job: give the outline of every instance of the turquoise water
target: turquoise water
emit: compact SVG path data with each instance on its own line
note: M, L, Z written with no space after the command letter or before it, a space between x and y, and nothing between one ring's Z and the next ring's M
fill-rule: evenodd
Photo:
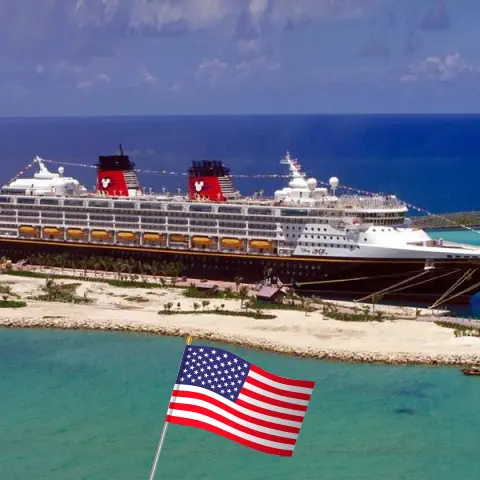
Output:
M445 240L458 242L462 243L466 243L472 245L480 245L480 230L474 230L476 231L468 230L437 230L433 231L429 231L428 233L432 238L437 239L442 238Z
M234 347L226 347L269 370L282 375L315 380L317 384L293 459L266 456L204 431L175 425L170 425L159 466L157 479L258 480L262 479L377 480L478 480L480 476L480 417L477 412L480 401L480 382L478 378L465 377L455 368L398 367L339 364L291 358ZM118 480L147 479L183 348L183 340L135 334L33 330L0 330L0 406L0 479L17 480Z

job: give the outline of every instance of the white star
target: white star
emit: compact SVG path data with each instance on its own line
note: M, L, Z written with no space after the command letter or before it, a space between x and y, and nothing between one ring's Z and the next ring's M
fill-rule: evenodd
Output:
M241 375L243 375L244 377L245 373L243 370L241 373L240 371Z
M224 384L225 387L228 387L228 383L226 381Z
M193 365L188 368L191 370L192 370L196 367Z
M189 346L188 351L192 351L192 347L190 347Z
M195 352L194 350L193 355L196 356L197 354L196 350Z
M208 383L210 383L211 385L212 381L211 378L210 380L209 378Z
M200 348L199 351L202 352L205 350L202 348Z
M188 373L187 378L191 378L191 375L189 374Z
M196 376L198 374L198 370L195 370L194 373Z
M204 365L208 363L204 360L202 363Z
M225 378L223 377L221 377L221 381L225 381Z
M229 366L233 364L231 363L233 362L229 361L227 363Z
M232 399L234 399L234 396L232 395L229 397Z
M200 360L204 357L201 355L200 355L198 356L198 360Z
M238 359L236 358L234 358L234 362L237 363L238 361Z
M233 387L235 384L235 382L232 381L231 384Z
M238 387L237 389L235 386L234 391L238 391Z
M225 358L229 357L228 356L228 354L224 353L223 356Z
M191 355L187 355L187 358L191 358Z
M225 367L225 364L224 363L220 363L220 365L221 367Z
M187 371L189 370L185 369L184 368L183 373L187 373Z
M196 379L195 381L195 378L192 378L191 381L193 383L195 383Z
M248 366L248 364L244 363L244 368L247 368Z
M200 371L203 372L204 372L204 368L201 368Z
M205 367L209 370L211 370L211 367L209 366Z
M229 389L226 391L229 393L231 393L231 390Z
M241 384L242 382L241 378L240 380L237 381L238 384Z
M212 385L211 388L214 389L216 388L216 385Z
M209 358L209 361L212 362L215 360L213 358Z
M218 369L218 365L215 364L214 367L216 369Z
M234 377L237 378L238 378L238 374L235 374Z
M208 352L205 352L204 355L206 357L208 357L209 356Z
M184 381L184 377L183 376L180 380L182 383Z
M199 380L203 378L201 375L199 376L198 377Z
M212 354L216 354L216 350L212 350Z
M216 360L219 361L221 360L221 357L217 356L219 357L216 357Z
M226 392L223 390L221 390L221 393L224 394Z
M191 363L187 361L186 363L185 361L185 365L189 365Z
M203 385L205 385L205 382L203 381L200 383Z

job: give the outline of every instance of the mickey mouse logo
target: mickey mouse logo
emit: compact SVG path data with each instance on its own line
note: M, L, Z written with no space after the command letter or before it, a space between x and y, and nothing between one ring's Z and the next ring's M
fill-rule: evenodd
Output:
M202 181L195 181L194 183L195 191L197 192L201 192L204 186L204 182Z
M102 178L101 177L101 182L103 189L107 189L111 182L111 179L106 177Z

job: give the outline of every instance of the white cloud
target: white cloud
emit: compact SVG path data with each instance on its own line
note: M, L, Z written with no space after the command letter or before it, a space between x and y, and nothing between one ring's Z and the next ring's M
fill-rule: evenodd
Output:
M157 78L150 72L149 71L146 66L142 66L140 70L140 73L144 83L149 84L153 84L157 82Z
M253 21L256 23L260 20L267 10L268 8L268 4L269 4L268 0L250 0L249 5L249 9L250 15Z
M236 9L235 2L223 0L133 0L132 5L130 19L130 27L136 27L149 26L151 27L160 28L164 26L183 22L185 26L193 30L199 29L210 26L220 21L231 12Z
M79 89L84 90L88 90L99 85L104 84L110 83L110 78L107 74L103 73L95 74L92 78L81 81L77 83L76 87Z
M230 68L229 64L220 60L216 58L215 59L203 61L198 67L196 72L195 77L199 79L205 79L213 85L216 85L225 75Z
M338 19L348 19L363 16L371 5L371 0L277 0L273 3L272 10L272 17L275 22L286 24L290 22L295 24L316 21L328 21Z
M246 60L239 63L234 67L237 73L243 76L265 72L274 72L280 69L280 63L271 58L267 56L259 57L250 60Z
M444 55L444 57L430 56L419 62L408 66L405 71L400 74L399 81L406 83L411 83L418 80L441 81L446 82L458 77L468 75L480 75L480 68L472 64L465 61L461 56L459 52L453 53Z

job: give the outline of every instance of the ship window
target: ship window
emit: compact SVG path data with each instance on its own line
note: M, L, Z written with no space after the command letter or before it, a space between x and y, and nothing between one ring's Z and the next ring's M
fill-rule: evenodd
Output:
M114 208L131 209L135 208L135 206L134 202L122 201L118 201L114 202Z
M88 206L89 204L89 207L105 208L109 208L110 206L110 205L108 201L96 200L90 200Z
M20 204L33 204L35 203L35 199L34 198L22 197L18 198L17 199L17 203Z
M225 206L219 206L218 208L218 212L221 213L238 213L238 214L242 213L241 211L241 207Z
M273 212L269 209L261 208L249 208L248 210L248 214L251 215L271 215L272 213Z
M9 198L7 197L2 197L4 196L0 197L0 203L7 203L9 202Z
M179 211L183 210L183 205L179 204L169 204L167 207L168 210L172 210Z
M64 206L83 206L83 200L69 199L65 199L64 202Z
M189 209L189 211L194 212L211 212L212 210L212 206L208 205L191 205Z
M41 199L40 200L40 204L43 205L58 205L58 199L51 199L43 198Z

